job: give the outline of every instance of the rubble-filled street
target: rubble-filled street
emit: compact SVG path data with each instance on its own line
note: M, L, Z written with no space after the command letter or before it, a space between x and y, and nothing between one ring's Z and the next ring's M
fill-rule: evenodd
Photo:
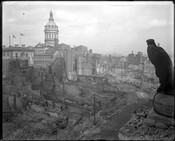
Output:
M53 108L52 101L48 100L48 105L44 105L43 102L42 97L38 97L38 101L36 101L37 93L31 93L34 91L28 90L35 99L30 101L31 102L28 107L26 111L22 109L22 111L15 115L11 117L7 115L9 121L4 121L3 126L4 130L3 131L3 135L5 139L38 139L43 138L48 139L46 138L57 139L75 139L85 132L93 128L94 120L93 107L94 103L93 99L95 95L96 101L95 112L96 124L100 124L105 123L108 118L113 114L122 109L126 104L126 97L125 92L119 91L115 88L111 91L105 91L100 94L94 87L91 83L73 82L72 84L65 84L65 91L64 95L58 93L57 99ZM65 129L59 129L59 125L54 123L58 121L61 122L61 120L65 120ZM68 117L68 121L66 123L66 117ZM7 113L4 113L4 117ZM109 85L105 87L110 87Z
M127 74L124 78L117 74L113 77L108 76L104 77L81 76L75 81L69 81L62 84L55 79L54 81L55 87L55 91L47 95L44 94L43 90L34 90L32 84L30 81L21 81L23 77L19 74L18 78L20 81L14 80L18 82L15 84L11 84L5 83L3 91L4 93L4 104L3 109L4 107L3 135L4 139L17 139L15 140L24 139L66 139L84 139L95 138L99 132L104 132L107 128L105 125L113 124L117 130L118 129L127 122L135 110L140 106L145 105L150 106L151 93L148 93L138 86L139 80L129 77L129 72L126 80ZM147 86L147 91L150 89L154 90L157 84L152 84L148 85L143 82L142 87L143 88ZM103 138L108 139L107 132L99 138ZM117 136L117 132L114 132L115 136ZM138 84L134 82L138 80ZM21 82L24 82L23 87ZM14 101L14 100L16 100L16 106ZM13 89L15 85L16 89ZM13 97L16 96L16 99ZM17 93L17 95L13 94Z

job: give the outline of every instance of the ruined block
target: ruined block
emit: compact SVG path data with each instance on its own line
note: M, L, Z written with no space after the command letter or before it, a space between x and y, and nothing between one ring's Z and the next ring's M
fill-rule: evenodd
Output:
M155 120L151 119L145 119L144 121L144 125L145 124L149 126L155 126Z
M164 124L159 122L157 123L156 124L156 125L157 128L161 128L164 129L168 127Z
M32 104L31 106L31 110L32 109L37 112L44 112L44 108L34 104Z
M48 112L48 114L52 117L58 118L58 114L53 112Z

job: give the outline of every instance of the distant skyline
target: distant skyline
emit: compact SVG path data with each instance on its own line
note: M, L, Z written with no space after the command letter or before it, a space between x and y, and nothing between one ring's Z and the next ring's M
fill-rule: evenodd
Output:
M22 38L22 44L36 46L39 42L44 43L44 27L47 23L49 18L49 13L52 9L55 23L59 26L59 43L64 43L73 46L83 45L94 51L92 52L103 54L121 54L125 55L132 52L136 53L140 51L147 55L146 49L147 50L146 40L151 38L155 39L155 42L160 44L168 53L174 55L174 7L173 2L120 2L115 1L109 2L76 2L36 1L38 2L30 1L18 1L14 2L3 2L3 11L2 15L3 31L3 45L9 46L9 36L16 35L15 43L20 43L20 33L24 34Z

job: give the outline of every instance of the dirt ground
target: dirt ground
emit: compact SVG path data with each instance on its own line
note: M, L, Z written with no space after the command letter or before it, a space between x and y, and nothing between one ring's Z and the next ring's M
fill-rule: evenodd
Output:
M119 82L111 83L103 85L103 89L98 89L96 83L84 82L69 82L65 83L63 93L63 87L64 86L60 85L60 91L56 95L59 100L66 104L58 103L58 107L54 108L50 105L47 107L43 107L41 103L37 103L38 105L34 108L30 108L22 113L12 117L10 121L3 122L3 138L6 139L18 140L21 139L36 139L43 140L41 139L56 140L65 140L72 139L72 140L81 138L82 139L93 139L97 137L104 139L113 139L117 139L116 135L118 130L122 125L128 121L132 114L134 110L143 105L148 103L148 98L151 94L143 91L135 85L121 81ZM55 134L56 135L50 134L52 127L53 122L59 119L69 115L69 121L66 128L63 130L59 128ZM89 110L88 116L84 114L83 109ZM62 110L60 110L61 105L69 107ZM95 105L95 124L94 126L94 103ZM95 97L95 104L94 101L94 95ZM154 86L150 86L150 90L151 88ZM94 127L98 126L98 128Z

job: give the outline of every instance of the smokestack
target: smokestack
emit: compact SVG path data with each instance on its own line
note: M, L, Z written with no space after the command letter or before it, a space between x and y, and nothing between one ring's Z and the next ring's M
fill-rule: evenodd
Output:
M160 47L160 43L158 43L157 46Z

